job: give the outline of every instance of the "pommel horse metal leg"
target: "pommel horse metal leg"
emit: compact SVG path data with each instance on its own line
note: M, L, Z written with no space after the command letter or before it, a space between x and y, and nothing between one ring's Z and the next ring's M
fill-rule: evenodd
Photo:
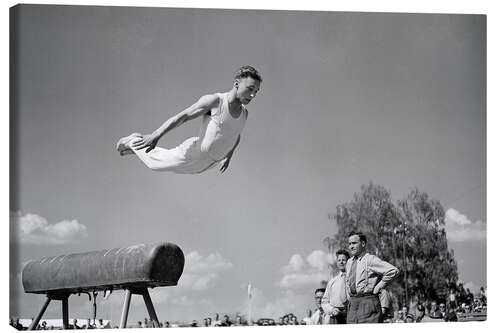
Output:
M147 288L145 288L142 293L147 309L148 313L150 317L153 321L154 325L154 327L159 327L159 323L154 307L152 302Z
M68 296L67 296L63 298L62 299L62 313L63 325L63 329L69 329L69 320L68 301Z
M62 313L63 325L63 329L69 329L68 303L69 293L57 293L55 294L47 294L47 299L43 305L41 310L37 316L29 326L28 330L35 330L45 311L49 304L53 300L60 300L62 303Z
M37 316L32 322L29 327L28 330L35 330L37 327L39 323L51 300L50 297L47 296L47 298L42 308Z
M132 295L134 294L138 295L142 295L150 318L153 321L154 327L159 327L159 321L156 313L149 293L147 287L143 287L145 288L140 288L126 289L125 296L120 323L120 328L126 328L131 299Z
M122 313L120 323L120 328L126 328L126 327L128 316L130 306L130 302L132 294L131 290L130 289L126 289L125 294L125 298L122 310Z

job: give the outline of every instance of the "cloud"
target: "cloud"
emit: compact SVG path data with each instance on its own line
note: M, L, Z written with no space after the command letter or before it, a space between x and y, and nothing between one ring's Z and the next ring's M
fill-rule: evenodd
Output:
M88 237L87 227L76 220L65 220L52 224L51 224L44 218L38 215L30 213L23 215L19 212L12 213L11 211L10 219L11 224L16 240L26 244L47 245L53 245L69 243Z
M478 241L486 239L486 223L479 220L473 223L467 216L452 208L451 208L446 211L445 218L445 228L447 236L449 240L457 242L470 241Z
M321 272L327 271L328 267L328 258L329 256L323 251L319 250L315 250L307 257L307 261L313 269L315 269Z
M224 259L219 253L211 254L206 257L201 256L197 251L192 251L187 255L186 260L186 265L189 271L198 273L202 272L213 271L217 271L224 270L232 268L232 264Z
M304 267L305 263L301 256L298 254L294 254L290 259L289 264L284 267L283 270L286 273L300 272Z
M181 287L199 291L208 289L218 277L221 272L231 269L233 265L225 259L218 253L211 254L205 257L201 255L196 251L191 251L186 257L185 270L179 281L179 287Z
M299 273L297 274L288 274L282 277L278 285L283 288L289 289L290 288L298 288L308 286L319 285L320 281L325 280L329 277L323 273Z
M309 287L319 286L320 282L329 278L329 266L330 256L322 250L315 250L306 257L305 261L300 254L294 254L290 259L288 264L282 268L283 275L279 281L278 286L285 289L289 289Z

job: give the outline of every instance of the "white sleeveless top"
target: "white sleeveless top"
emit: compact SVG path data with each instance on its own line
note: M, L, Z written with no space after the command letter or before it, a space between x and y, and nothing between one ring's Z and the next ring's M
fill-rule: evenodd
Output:
M200 148L202 152L206 152L210 157L216 161L222 160L234 146L245 125L247 114L246 108L242 105L242 110L238 118L234 118L229 112L228 97L228 93L217 93L219 100L219 106L211 110L210 114L204 114L202 121L202 125L200 131Z

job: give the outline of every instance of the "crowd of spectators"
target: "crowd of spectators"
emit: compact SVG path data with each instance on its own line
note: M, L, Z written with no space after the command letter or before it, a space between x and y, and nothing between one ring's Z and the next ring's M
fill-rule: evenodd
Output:
M77 319L73 319L69 325L68 329L97 329L112 328L106 324L102 318L97 321L89 319L87 319L85 324L79 325ZM41 321L34 330L56 330L61 329L61 327L48 324L47 321ZM10 318L10 325L18 330L27 330L29 326L24 326L21 322L19 318ZM31 321L34 319L32 317Z
M444 296L439 299L432 300L417 296L412 297L408 305L404 304L399 308L394 306L395 310L392 317L387 315L384 322L409 323L425 321L426 319L433 320L439 320L451 322L459 320L459 317L481 314L485 313L487 306L487 300L485 287L481 287L479 293L473 294L469 288L465 288L461 282L456 285L449 287Z

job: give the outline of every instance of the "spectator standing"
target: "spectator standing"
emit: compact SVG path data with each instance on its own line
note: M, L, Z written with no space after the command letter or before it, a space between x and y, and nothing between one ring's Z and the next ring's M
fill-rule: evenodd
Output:
M476 298L474 301L473 310L475 312L481 312L482 310L482 305L480 299Z
M86 325L82 328L87 329L93 329L95 328L93 324L92 326L91 319L89 318L88 317Z
M431 307L429 313L429 317L433 319L441 319L443 318L443 314L439 307L438 307L436 302L434 300L431 304ZM444 308L444 303L443 306Z
M80 328L82 327L78 326L76 317L75 319L73 319L72 323L69 327L69 329L82 329Z
M311 324L313 325L317 325L328 324L328 322L325 318L325 313L321 305L325 290L324 288L319 288L315 290L315 301L316 309L312 315L311 318Z
M226 315L228 314L224 315L224 319L222 323L221 322L221 326L227 327L232 326L232 322L230 320L228 315Z
M347 323L379 323L383 320L380 302L378 295L381 290L393 281L400 271L397 268L374 255L369 254L366 250L367 240L364 234L357 232L352 232L348 237L349 248L352 257L348 260L346 265L348 290L350 301L347 314Z
M421 322L425 315L425 308L423 304L419 301L416 308L415 317L415 321L417 322Z
M448 297L448 308L456 309L457 307L457 299L456 292L455 288L451 287L450 290Z
M449 322L457 322L458 320L457 314L455 309L451 308L446 309L445 305L444 304L440 304L440 310L443 314L442 318L443 316L444 321Z
M466 302L467 301L467 297L466 292L464 288L463 283L459 283L458 287L457 296L457 301L458 305L462 305L461 304Z
M104 322L102 318L99 318L98 323L94 326L98 329L104 329L105 327L105 326ZM139 327L141 327L140 324Z
M399 310L397 314L397 316L394 322L397 323L404 323L405 321L404 315L402 310Z
M328 281L322 301L321 306L325 313L325 318L328 318L327 323L338 324L346 324L347 306L348 302L346 284L346 264L350 254L345 250L340 249L336 253L336 263L339 273Z
M487 304L487 300L486 291L484 287L482 286L481 285L480 292L480 301L484 304L482 305L486 305Z
M217 313L215 313L214 320L212 326L219 327L217 326L221 326L221 322L219 318L219 314Z
M312 311L311 309L307 309L306 312L306 317L303 318L303 322L304 321L306 325L311 325L312 323ZM280 318L280 322L282 319L283 318Z
M14 321L14 325L12 326L18 330L23 330L25 329L23 325L20 322L19 318L16 318Z
M409 312L408 306L404 305L401 310L403 314L403 318L404 322L407 322L407 319Z
M241 316L239 315L236 316L236 321L234 325L235 326L246 326L243 321Z
M381 307L383 322L392 322L392 321L393 316L394 318L392 302L393 304L392 295L387 289L382 289L379 293L379 299Z
M446 315L446 305L444 303L440 303L439 308L439 310L441 318L444 318Z
M469 288L467 288L466 291L467 306L468 304L469 306L473 304L474 300L474 296L472 292L471 292Z

